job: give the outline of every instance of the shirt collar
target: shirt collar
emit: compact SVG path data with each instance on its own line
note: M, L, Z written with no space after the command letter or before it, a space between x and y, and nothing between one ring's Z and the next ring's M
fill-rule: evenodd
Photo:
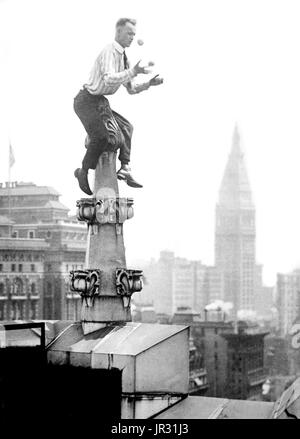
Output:
M117 51L121 54L123 54L125 49L115 40L113 41L113 45Z

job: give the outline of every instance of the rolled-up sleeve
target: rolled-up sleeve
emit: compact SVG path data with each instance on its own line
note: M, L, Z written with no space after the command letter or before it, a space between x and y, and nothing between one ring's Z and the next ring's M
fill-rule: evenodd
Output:
M150 85L149 82L138 84L136 84L132 81L125 83L124 85L126 88L129 94L136 94L148 89L149 89Z

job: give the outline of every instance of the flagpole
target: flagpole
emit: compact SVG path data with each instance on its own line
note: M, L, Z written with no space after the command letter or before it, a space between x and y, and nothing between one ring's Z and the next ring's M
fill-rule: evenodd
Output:
M13 153L10 138L9 141L9 148L8 167L8 209L9 229L9 234L11 238L12 233L11 214L11 168L14 163L14 157Z
M9 237L11 238L12 231L11 224L11 174L10 151L10 147L9 145L9 149L8 166L8 210L9 228Z

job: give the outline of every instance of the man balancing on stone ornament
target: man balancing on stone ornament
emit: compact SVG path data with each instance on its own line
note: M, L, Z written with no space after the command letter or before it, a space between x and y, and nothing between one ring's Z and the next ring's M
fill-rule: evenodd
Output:
M83 124L88 135L86 144L87 150L82 162L82 167L75 170L74 175L78 180L80 188L88 195L92 195L88 180L88 169L95 169L101 153L107 149L108 141L108 135L107 128L103 122L103 115L99 109L99 104L103 96L107 96L115 93L121 85L125 86L129 94L135 94L163 83L163 79L157 75L144 84L134 84L133 80L137 75L149 73L149 67L155 64L150 61L146 67L140 66L140 60L134 67L130 68L125 51L125 47L130 47L136 33L136 20L128 18L120 18L116 24L115 40L101 51L95 62L88 82L74 99L74 109ZM126 181L129 186L137 188L143 187L133 178L129 165L133 127L121 114L111 111L124 138L120 147L119 158L121 166L117 173L118 179Z

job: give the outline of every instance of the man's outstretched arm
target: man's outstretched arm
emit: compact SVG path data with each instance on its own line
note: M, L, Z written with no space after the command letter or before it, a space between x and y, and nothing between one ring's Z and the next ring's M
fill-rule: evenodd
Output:
M154 86L159 85L163 83L163 78L159 78L159 75L156 75L148 81L144 83L140 84L135 84L131 82L124 84L129 94L136 94L141 92L142 91L147 90L152 86Z

